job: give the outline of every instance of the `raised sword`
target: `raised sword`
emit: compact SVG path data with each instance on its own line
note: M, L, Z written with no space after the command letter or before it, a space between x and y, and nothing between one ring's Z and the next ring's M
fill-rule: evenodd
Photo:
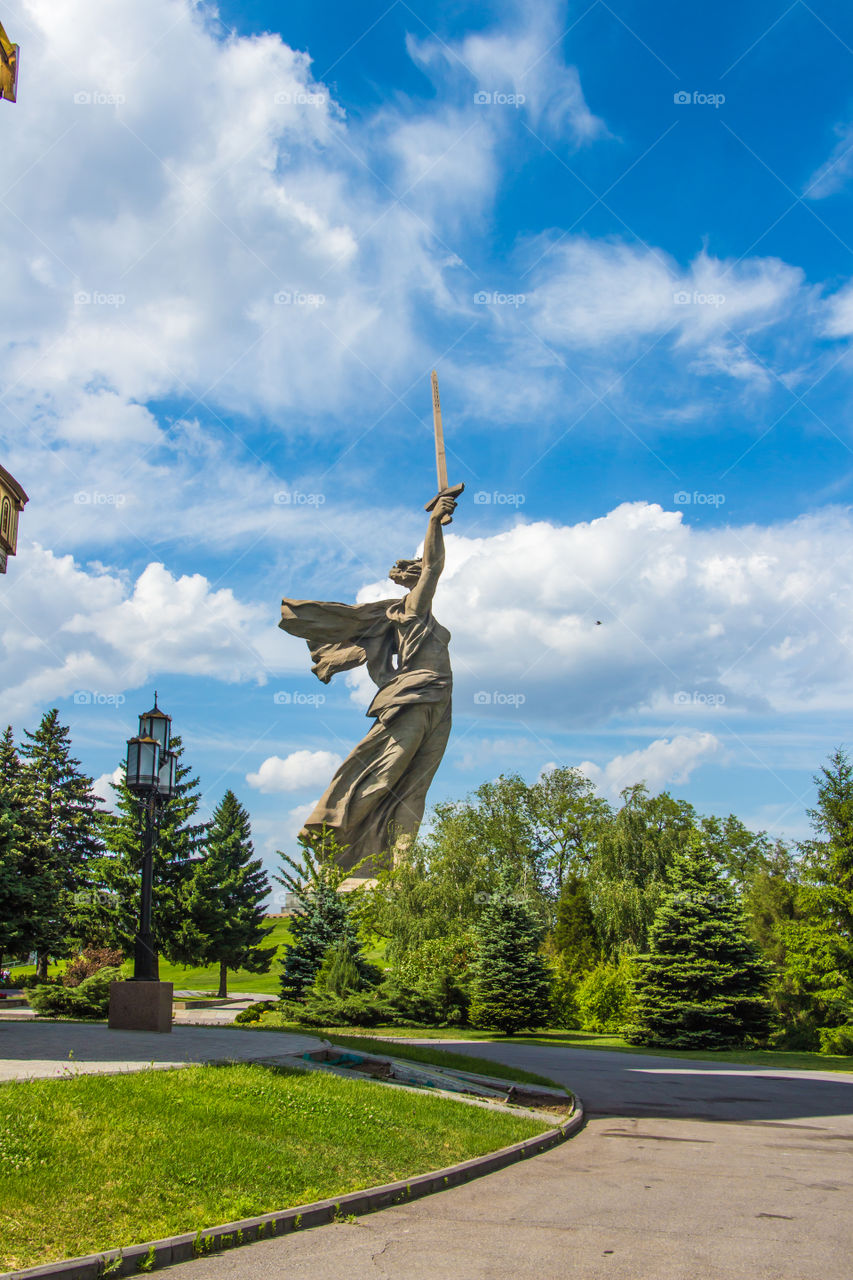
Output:
M464 490L464 483L448 487L448 480L437 372L433 370L431 376L435 444L438 493L426 506L424 510L431 511L442 496L458 497ZM452 516L446 514L441 520L442 525L452 523Z

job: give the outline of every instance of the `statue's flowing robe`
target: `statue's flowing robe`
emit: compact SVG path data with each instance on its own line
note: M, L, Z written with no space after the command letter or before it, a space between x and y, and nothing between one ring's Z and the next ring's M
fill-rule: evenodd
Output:
M378 690L366 714L376 723L343 763L305 824L302 834L310 836L329 828L342 848L341 865L347 870L368 859L355 873L365 878L387 863L394 846L414 837L422 820L428 788L442 758L450 733L452 680L447 650L451 634L428 613L422 617L406 611L406 598L359 605L283 599L280 627L308 642L314 673L326 684L336 674L365 664Z

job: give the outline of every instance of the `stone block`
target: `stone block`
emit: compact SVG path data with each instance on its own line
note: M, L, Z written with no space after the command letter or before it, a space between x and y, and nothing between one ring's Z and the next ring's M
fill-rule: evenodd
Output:
M110 984L109 1025L110 1029L162 1032L172 1032L172 1010L173 984L169 982L152 982L118 981Z

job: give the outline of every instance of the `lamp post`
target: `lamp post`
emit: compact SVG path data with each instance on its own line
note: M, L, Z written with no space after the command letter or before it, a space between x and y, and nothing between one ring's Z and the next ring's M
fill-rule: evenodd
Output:
M153 942L152 927L153 859L163 802L176 794L176 755L169 749L171 718L158 708L156 690L154 708L139 717L139 732L127 743L127 787L140 801L144 814L144 835L139 924L135 942L133 980L137 982L155 982L159 981L158 958Z
M139 802L144 815L144 831L139 920L134 949L134 972L132 981L113 983L111 987L109 1020L110 1028L171 1031L172 984L159 982L158 954L155 948L152 927L153 862L158 830L165 801L177 794L176 775L177 756L170 748L171 718L158 708L156 691L154 707L139 717L139 733L127 741L127 787Z

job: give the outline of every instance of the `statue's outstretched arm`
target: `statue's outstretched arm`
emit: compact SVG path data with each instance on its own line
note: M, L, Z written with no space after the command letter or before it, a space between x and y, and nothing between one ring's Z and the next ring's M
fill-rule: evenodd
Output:
M451 497L446 496L440 498L431 512L424 544L423 565L419 581L406 598L406 613L425 616L431 608L435 590L445 562L444 541L442 527L442 516L452 515L456 508L457 502Z

